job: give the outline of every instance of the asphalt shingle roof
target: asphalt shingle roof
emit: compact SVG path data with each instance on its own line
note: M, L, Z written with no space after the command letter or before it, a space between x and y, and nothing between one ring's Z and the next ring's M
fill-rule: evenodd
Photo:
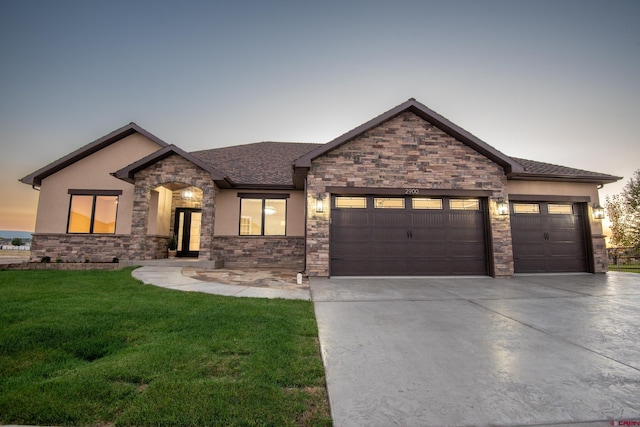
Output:
M292 186L292 165L294 160L325 144L278 142L260 142L250 144L197 151L190 153L207 164L227 175L235 184L254 185ZM518 158L510 157L525 168L525 172L517 175L523 177L539 177L576 179L611 182L619 178L611 175L594 172L558 165Z
M236 184L263 185L274 185L293 186L292 175L292 164L296 159L324 144L277 142L259 142L250 144L191 152L190 154L226 174Z
M513 157L510 157L514 160L519 163L525 168L525 172L519 175L525 176L528 175L545 175L557 177L562 176L566 177L585 178L602 179L606 181L615 178L619 178L611 175L595 172L559 165Z

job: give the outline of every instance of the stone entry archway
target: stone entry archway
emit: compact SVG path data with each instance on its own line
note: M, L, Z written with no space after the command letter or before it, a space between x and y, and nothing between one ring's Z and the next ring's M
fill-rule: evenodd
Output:
M135 187L132 226L132 233L137 259L152 259L165 258L168 239L175 231L175 213L177 208L197 208L201 210L200 245L197 258L210 261L214 226L215 210L215 185L209 173L181 156L174 154L160 160L135 174Z

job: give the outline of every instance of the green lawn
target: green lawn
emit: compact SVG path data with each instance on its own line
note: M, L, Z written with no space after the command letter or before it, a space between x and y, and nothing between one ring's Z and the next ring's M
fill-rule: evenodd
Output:
M0 271L0 424L77 425L194 426L331 425L323 370L317 338L317 328L311 302L238 298L173 291L144 285L130 277L131 269L118 271Z
M623 265L610 264L609 266L609 270L612 271L631 272L636 273L640 273L640 264L621 264Z

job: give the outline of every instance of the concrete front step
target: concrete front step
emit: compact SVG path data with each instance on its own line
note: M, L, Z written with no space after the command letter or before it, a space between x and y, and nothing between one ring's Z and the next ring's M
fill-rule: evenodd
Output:
M224 268L224 260L200 260L196 258L173 258L171 259L136 260L121 260L119 264L124 267L129 266L152 266L175 267L190 267L210 269L217 269Z

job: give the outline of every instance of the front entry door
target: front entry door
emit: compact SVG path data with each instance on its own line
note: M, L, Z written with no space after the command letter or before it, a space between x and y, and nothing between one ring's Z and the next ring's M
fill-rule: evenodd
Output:
M177 257L198 257L200 242L201 214L201 209L183 208L177 208L175 215L175 222L174 229L178 240Z

